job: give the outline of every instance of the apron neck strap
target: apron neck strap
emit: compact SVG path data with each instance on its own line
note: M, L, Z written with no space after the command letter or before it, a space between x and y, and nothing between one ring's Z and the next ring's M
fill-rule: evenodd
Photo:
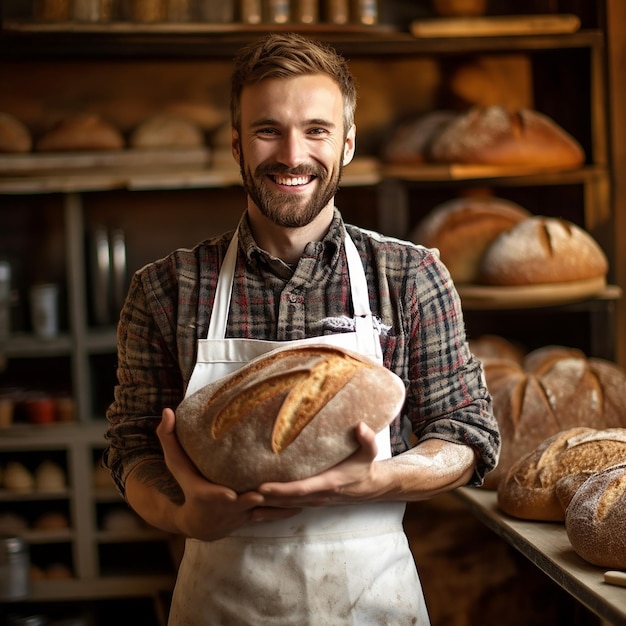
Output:
M207 339L224 339L226 335L226 329L233 287L237 256L238 244L238 228L234 234L229 245L219 274L214 303L210 318ZM344 229L344 244L346 252L352 299L356 322L357 331L363 326L363 321L368 320L369 330L373 327L372 315L369 305L368 288L364 269L357 248L348 233Z

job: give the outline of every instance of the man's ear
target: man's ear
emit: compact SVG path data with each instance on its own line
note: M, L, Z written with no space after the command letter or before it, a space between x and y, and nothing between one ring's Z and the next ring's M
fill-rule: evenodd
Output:
M234 128L232 128L231 139L231 148L232 154L237 164L241 163L240 162L241 147L240 142L239 135L238 131Z
M356 147L356 126L353 124L349 131L348 131L344 145L343 158L343 166L348 165L352 160L354 156Z

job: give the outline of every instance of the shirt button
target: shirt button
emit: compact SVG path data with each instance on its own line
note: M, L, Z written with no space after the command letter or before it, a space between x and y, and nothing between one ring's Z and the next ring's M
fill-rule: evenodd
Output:
M293 304L294 304L298 303L301 299L302 298L293 293L290 293L288 297L289 302Z

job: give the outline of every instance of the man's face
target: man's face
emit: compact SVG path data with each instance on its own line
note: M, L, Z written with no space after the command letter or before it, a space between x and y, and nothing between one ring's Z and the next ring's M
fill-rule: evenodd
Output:
M354 153L355 135L354 125L344 137L343 118L343 102L340 89L330 77L320 74L284 79L268 79L254 85L246 86L241 95L241 133L233 132L233 153L240 165L244 187L249 197L262 214L280 226L292 228L308 225L327 205L332 205L339 183L343 165L349 163Z

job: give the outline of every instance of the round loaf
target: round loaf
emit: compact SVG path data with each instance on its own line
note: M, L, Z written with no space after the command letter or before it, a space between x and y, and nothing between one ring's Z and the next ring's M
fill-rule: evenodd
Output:
M499 426L502 443L498 466L485 477L484 488L496 489L514 463L533 450L545 439L561 431L580 426L602 429L626 427L626 371L616 364L602 359L588 358L580 350L558 346L546 346L527 353L522 364L508 359L486 357L483 361L486 382L492 397L494 414Z
M372 360L350 351L324 345L308 345L296 347L280 348L255 359L234 373L202 388L181 402L176 411L176 433L183 448L202 474L210 481L229 487L240 493L255 489L263 482L296 480L314 475L339 463L359 448L354 429L361 420L378 433L399 414L405 399L405 386L400 378Z
M32 139L28 128L19 120L15 117L9 114L0 112L0 153L26 153L30 151L32 146Z
M577 490L566 511L565 524L567 535L576 553L591 564L606 568L626 569L626 463L622 462L593 474Z
M411 235L411 240L430 248L438 248L441 260L448 269L453 280L458 284L475 283L478 279L481 262L485 253L497 236L530 217L530 213L520 206L510 201L499 198L467 198L453 199L436 206L418 225Z
M96 114L79 114L63 119L43 134L36 143L36 150L44 152L86 151L115 150L122 149L124 145L124 139L119 130L114 126Z
M585 156L581 145L549 117L539 112L527 109L509 111L499 104L486 107L473 107L446 125L434 139L430 147L430 159L436 162L512 166L531 166L539 168L569 168L578 167L584 162Z
M523 363L526 354L526 350L522 345L517 342L509 340L502 336L490 334L485 334L470 340L470 347L473 354L482 360L489 359L508 359L520 365Z
M517 286L579 281L605 277L608 270L608 259L595 240L583 229L564 219L535 216L517 224L496 237L484 254L478 272L480 283L498 286Z
M562 431L546 439L534 450L520 459L511 467L503 481L499 484L497 493L498 505L505 513L518 518L542 521L565 521L565 513L557 493L557 482L568 476L594 473L621 462L626 456L626 428L600 429L578 427Z
M137 126L133 131L129 139L129 145L134 148L148 149L153 148L187 148L200 147L204 145L204 136L202 130L191 121L169 114L160 114L149 118Z

